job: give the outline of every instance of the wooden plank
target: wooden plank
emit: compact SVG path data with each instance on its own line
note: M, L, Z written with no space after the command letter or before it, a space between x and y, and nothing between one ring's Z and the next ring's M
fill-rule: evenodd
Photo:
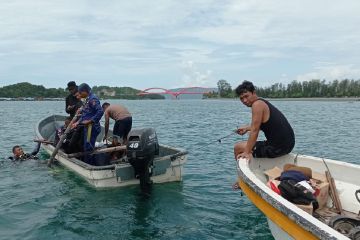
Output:
M104 153L114 152L119 151L126 150L126 146L115 146L117 147L112 147L99 149L94 151L82 152L75 153L69 154L68 153L67 157L72 158L87 155L92 155Z
M330 185L331 198L332 198L334 205L338 212L342 215L343 213L343 211L339 196L336 187L335 182L329 171L325 171L326 177Z
M70 123L68 125L65 131L60 138L60 139L55 148L49 160L47 164L50 168L57 154L59 149L61 148L62 144L66 137L69 132L70 132L72 124L76 122L77 118L77 115L75 115L72 119Z

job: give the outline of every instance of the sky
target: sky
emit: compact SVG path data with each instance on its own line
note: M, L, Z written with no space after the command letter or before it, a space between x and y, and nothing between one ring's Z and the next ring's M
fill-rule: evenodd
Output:
M0 87L21 82L27 82L48 87L60 87L65 88L68 81L85 82L91 86L100 85L123 87L127 86L139 89L154 87L170 88L185 87L215 87L218 80L225 79L234 88L245 79L253 82L257 86L269 86L275 83L289 83L294 80L301 81L316 79L360 79L360 1L310 0L281 1L239 0L232 1L190 0L175 1L165 0L136 0L128 1L108 0L104 1L90 0L1 0L0 9Z

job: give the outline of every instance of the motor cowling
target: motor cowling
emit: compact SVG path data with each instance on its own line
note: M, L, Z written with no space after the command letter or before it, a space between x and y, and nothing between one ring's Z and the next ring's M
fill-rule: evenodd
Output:
M135 176L139 178L140 182L140 186L143 193L150 194L152 181L150 180L151 174L151 170L153 162L154 156L159 154L159 146L156 132L154 128L143 128L141 129L134 129L130 132L128 136L127 151L127 157L129 162L133 167L135 172Z

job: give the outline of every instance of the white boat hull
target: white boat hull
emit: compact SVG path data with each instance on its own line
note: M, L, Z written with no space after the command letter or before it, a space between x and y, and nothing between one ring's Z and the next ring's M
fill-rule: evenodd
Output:
M105 166L93 166L74 158L69 158L67 154L59 150L55 158L60 164L74 172L96 188L105 188L120 187L139 184L139 179L135 178L134 174L134 170L130 164L125 161L121 161L117 163ZM155 157L153 161L153 165L159 172L155 171L150 179L155 183L161 183L178 181L182 181L183 167L187 159L187 152L184 150L164 145L160 145L160 155ZM54 122L61 122L65 118L62 116L51 116L40 121L38 124L37 134L38 138L50 140L53 136L52 130L54 133L55 127ZM45 151L51 155L55 149L54 145L46 144L41 145ZM126 160L125 156L123 160ZM123 174L119 174L120 171Z
M89 170L84 168L77 164L73 161L63 156L64 155L60 153L56 156L56 160L62 165L67 168L71 170L83 178L90 184L97 188L101 188L120 187L139 184L139 180L135 179L127 181L121 181L116 175L115 169L101 170ZM155 176L151 178L154 183L161 183L178 181L182 181L183 166L188 157L184 156L176 160L171 163L171 167L167 169L165 174ZM50 146L44 148L49 154L53 154ZM124 163L128 165L128 163Z

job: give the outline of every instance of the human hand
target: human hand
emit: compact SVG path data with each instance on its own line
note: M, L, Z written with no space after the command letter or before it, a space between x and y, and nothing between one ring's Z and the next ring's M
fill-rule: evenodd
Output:
M82 121L82 124L86 126L92 123L92 120L86 120Z
M75 106L76 105L69 105L67 108L68 111L72 110Z
M247 131L248 133L248 128L246 127L241 127L236 130L236 132L240 135L244 135Z
M103 140L104 142L105 140L105 144L108 144L107 135L104 135Z
M71 129L75 129L78 125L80 123L76 122L71 125Z
M237 160L241 159L245 159L249 162L250 161L252 157L252 153L248 153L244 152L237 155Z

